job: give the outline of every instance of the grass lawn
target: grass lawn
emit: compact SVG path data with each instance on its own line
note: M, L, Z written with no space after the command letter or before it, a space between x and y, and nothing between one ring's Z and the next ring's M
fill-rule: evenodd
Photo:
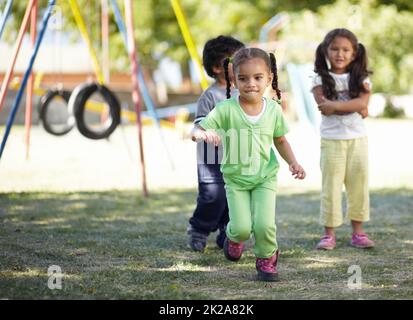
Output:
M351 230L348 224L337 230L338 248L330 252L321 252L314 249L321 233L318 223L319 193L281 194L277 200L277 233L281 254L279 267L280 282L268 284L256 281L255 260L252 251L252 239L247 244L247 249L239 263L228 262L215 245L215 233L210 236L207 250L202 254L187 250L186 224L194 208L196 189L153 192L146 201L133 191L58 193L0 193L0 298L5 299L413 299L413 190L405 189L372 191L371 196L371 221L365 229L376 242L376 248L366 251L348 246ZM63 273L62 290L50 290L47 285L48 281L47 268L52 265L60 266ZM362 272L362 287L358 290L350 290L347 285L350 276L347 272L350 265L359 265Z

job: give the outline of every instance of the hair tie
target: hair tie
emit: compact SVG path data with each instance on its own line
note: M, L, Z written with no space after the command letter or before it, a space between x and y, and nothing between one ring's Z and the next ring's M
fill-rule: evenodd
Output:
M275 97L273 97L272 100L274 100L276 102L281 105L282 103L282 99L275 99Z

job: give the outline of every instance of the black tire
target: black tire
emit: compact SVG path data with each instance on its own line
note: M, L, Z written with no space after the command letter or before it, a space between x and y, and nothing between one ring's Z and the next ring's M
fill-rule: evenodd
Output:
M81 134L88 138L97 140L109 137L120 123L121 118L120 113L121 110L119 101L113 92L109 90L106 86L94 83L89 84L82 84L76 87L72 93L69 102L69 112L72 112L76 121L76 124ZM84 116L87 100L95 93L100 93L104 100L109 105L110 120L106 125L104 129L99 131L93 131L86 125L85 114Z
M47 116L52 102L56 97L61 97L66 103L67 106L72 92L66 90L54 89L55 90L50 90L44 95L40 99L38 106L39 116L39 120L41 121L42 125L47 132L53 135L58 136L62 136L66 134L71 131L75 124L75 120L73 116L69 110L69 115L67 119L66 124L61 128L57 128L56 126L49 122L50 121Z

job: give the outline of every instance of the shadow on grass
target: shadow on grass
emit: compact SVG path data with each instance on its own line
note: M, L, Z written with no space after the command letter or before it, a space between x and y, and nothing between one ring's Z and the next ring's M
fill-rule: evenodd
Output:
M320 252L313 249L323 229L318 225L319 193L282 194L277 197L277 237L282 254L279 267L281 282L272 285L255 282L255 259L252 252L253 240L248 241L247 250L239 263L227 262L214 243L215 235L211 235L205 254L189 251L186 245L187 237L185 230L196 201L196 190L172 190L153 192L148 199L142 199L137 192L127 191L66 193L20 193L0 194L0 298L114 299L294 299L413 298L411 280L413 272L408 266L413 262L412 213L413 191L402 189L371 192L371 210L372 222L368 224L367 231L376 240L377 248L369 251L357 250L348 246L351 229L347 224L337 230L338 246L333 252ZM363 271L363 289L357 292L347 289L348 267L353 264L360 265ZM60 266L64 275L63 290L50 290L47 286L47 268L52 265Z

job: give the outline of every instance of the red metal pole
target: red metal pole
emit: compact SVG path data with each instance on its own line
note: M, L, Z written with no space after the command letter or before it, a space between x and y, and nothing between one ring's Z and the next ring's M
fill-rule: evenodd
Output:
M30 132L32 120L32 104L33 92L34 76L34 72L32 72L28 80L26 98L25 126L25 133L26 155L26 159L30 158L29 157L30 143ZM31 26L30 32L32 48L34 48L36 39L37 31L37 19L38 3L36 2L33 7L31 13Z
M27 29L28 24L34 4L37 4L37 0L30 0L27 7L18 35L13 54L12 61L9 67L3 81L0 92L0 112L2 108L10 81L13 74L15 64L21 45L23 37Z
M142 180L142 186L144 198L148 196L146 181L145 164L144 158L143 141L142 133L141 110L141 103L139 97L139 87L137 75L138 75L138 62L137 58L134 31L133 11L132 6L132 0L125 0L125 8L126 24L128 40L128 50L129 56L131 63L131 74L132 82L133 86L132 97L135 107L138 132L139 145L141 166Z

